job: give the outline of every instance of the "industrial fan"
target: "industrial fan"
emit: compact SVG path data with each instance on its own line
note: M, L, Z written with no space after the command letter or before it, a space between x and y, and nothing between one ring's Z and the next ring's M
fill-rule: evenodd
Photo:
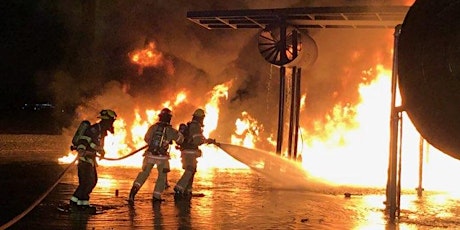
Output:
M260 53L265 60L274 65L281 66L288 65L286 64L293 65L301 62L301 66L307 67L311 66L315 61L317 57L317 46L314 40L307 34L302 33L292 26L280 23L282 24L275 24L269 25L264 29L260 31L258 39L258 48Z
M264 57L264 59L270 63L275 65L280 66L287 64L291 62L298 57L301 51L301 35L299 31L293 27L281 24L279 25L270 25L268 26L260 32L258 40L258 46L260 54Z

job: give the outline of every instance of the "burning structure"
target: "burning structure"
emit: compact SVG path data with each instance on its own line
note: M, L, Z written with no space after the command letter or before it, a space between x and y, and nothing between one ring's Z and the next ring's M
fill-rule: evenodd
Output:
M162 107L171 107L174 112L174 126L184 121L196 107L203 107L207 112L205 136L211 134L220 140L238 145L278 152L279 138L274 135L283 123L274 114L285 111L276 106L282 83L275 77L278 67L288 64L306 47L298 46L299 39L296 29L292 27L265 29L259 34L246 31L236 35L220 30L205 34L182 21L185 11L193 9L214 9L276 7L301 7L301 1L265 4L236 1L229 3L175 2L179 5L161 2L141 1L135 3L84 1L79 3L63 2L39 5L63 21L61 27L69 36L61 42L64 52L62 62L52 71L37 74L37 82L47 83L43 91L50 90L54 95L57 106L73 106L79 118L88 118L101 108L109 107L121 112L115 133L106 143L109 157L125 154L143 145L142 136ZM298 126L291 131L299 135L288 139L300 142L294 148L299 154L303 167L322 180L351 185L380 186L385 185L388 148L388 136L390 74L395 48L400 48L400 70L403 105L397 109L406 110L420 132L434 145L458 160L456 138L457 97L457 32L458 2L419 0L412 7L402 29L400 46L393 46L393 31L391 27L379 29L371 28L350 31L346 28L337 28L333 32L324 30L320 23L308 33L319 53L311 52L308 68L303 69L306 80L290 89L295 97L295 119ZM442 187L441 174L455 174L447 171L458 167L449 167L443 154L432 154L429 160L434 163L428 177L428 185ZM226 156L215 149L208 149L203 156L200 166L232 167L236 165L224 165ZM381 18L382 14L371 12L374 6L384 7L388 2L373 1L361 9L360 16ZM305 26L312 26L321 12L294 16L309 21ZM218 17L210 21L232 28L232 18ZM336 12L329 21L351 20L349 15ZM240 20L263 28L264 24L250 16ZM410 175L409 180L414 178L413 163L403 172ZM283 40L281 48L288 52L278 52L280 47L273 43L275 37ZM405 137L420 139L418 132L408 132ZM428 19L433 10L437 11L434 22ZM322 7L319 3L309 2L312 7ZM297 82L294 77L301 76L293 72L292 84ZM343 5L353 5L348 1L339 1ZM141 160L132 158L137 166ZM258 37L259 50L254 44ZM352 1L361 5L366 1ZM164 24L165 17L171 20Z
M38 82L48 82L43 89L54 95L56 107L74 106L77 118L70 119L76 123L68 127L69 140L77 122L84 118L93 119L101 108L114 108L121 118L116 121L116 134L107 143L107 157L121 156L144 145L142 138L149 124L154 121L159 110L164 107L170 107L173 112L172 124L176 126L189 119L193 110L200 106L207 111L205 123L205 135L212 134L218 141L275 152L277 143L279 88L279 68L267 62L260 54L257 44L259 34L257 30L212 30L208 31L187 20L185 15L188 11L208 9L247 9L305 7L305 1L291 1L280 3L234 1L223 3L210 3L206 1L178 1L174 4L148 1L106 3L98 1L86 1L85 3L69 2L54 2L42 7L51 12L62 22L63 29L69 35L67 40L61 40L64 53L61 62L51 74L37 74ZM302 66L302 75L299 108L298 156L309 173L324 180L344 184L372 186L384 186L387 178L389 130L390 88L393 47L393 28L369 28L357 30L342 28L327 30L317 28L308 33L314 40L319 52L314 64L308 67ZM413 187L417 177L419 133L407 127L404 140L414 140L414 144L405 145L409 153L404 155L405 168L403 178L409 179L404 186ZM439 174L446 173L435 169L439 162L447 164L442 154L430 154L430 161L433 165L426 164L425 185L444 188L450 186L437 178ZM209 153L205 152L198 167L243 167L224 154L214 154L213 148ZM392 5L387 1L335 1L313 1L308 7L368 5L370 10L373 6ZM139 166L141 159L134 156L131 163L124 161L119 164ZM403 5L410 6L414 1L406 1ZM457 167L442 167L446 170L453 170ZM149 58L158 62L146 62ZM135 55L139 50L143 55Z
M219 141L270 151L276 150L276 141L279 87L278 68L262 59L256 44L258 31L247 30L238 32L219 30L208 31L197 29L195 24L183 20L189 9L244 8L257 8L242 2L233 2L228 5L218 4L178 2L178 8L165 4L142 1L134 5L122 3L104 5L103 1L93 4L55 5L55 9L62 14L69 14L68 8L81 9L79 15L90 14L93 21L63 21L69 24L69 34L76 35L66 45L70 55L50 78L50 90L54 93L58 105L78 104L76 111L79 119L91 117L102 107L115 109L121 118L116 122L118 134L114 137L112 154L122 155L143 145L142 136L162 107L170 107L173 111L173 126L188 119L195 107L203 107L207 112L206 134L212 133ZM300 93L298 153L309 170L316 174L322 171L317 156L327 162L330 157L345 165L357 158L371 162L385 162L387 157L387 107L381 105L389 102L366 102L365 97L373 99L372 93L387 93L388 74L391 67L392 33L390 29L367 29L359 30L339 29L330 31L319 28L311 33L320 52L314 66L303 69L302 89ZM385 164L381 164L381 180L369 179L364 182L355 181L362 177L351 174L339 180L332 172L325 178L345 182L381 184L385 177ZM293 2L279 5L263 5L273 7L294 7L301 4ZM377 145L383 154L369 155ZM372 149L360 144L364 142L374 144ZM378 87L384 91L368 89L368 87ZM164 23L160 18L168 18L168 23ZM353 157L343 152L353 152ZM69 127L69 134L75 128ZM344 146L351 149L343 151ZM372 115L363 115L372 111ZM213 163L217 166L223 163Z

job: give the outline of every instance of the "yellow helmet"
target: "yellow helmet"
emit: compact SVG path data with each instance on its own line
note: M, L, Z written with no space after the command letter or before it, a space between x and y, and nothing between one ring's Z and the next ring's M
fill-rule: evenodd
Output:
M198 117L205 117L205 113L203 109L196 109L194 113L193 112L193 116Z
M108 119L115 120L117 116L117 113L116 115L115 111L109 109L105 109L100 111L100 116L99 114L98 118L103 119Z

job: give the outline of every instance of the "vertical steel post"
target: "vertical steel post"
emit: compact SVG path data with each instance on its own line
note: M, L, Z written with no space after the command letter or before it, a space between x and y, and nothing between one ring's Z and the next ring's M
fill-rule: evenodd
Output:
M420 198L422 196L423 188L422 181L423 183L423 167L424 149L424 144L425 142L423 137L421 136L420 135L419 150L419 178L417 190L417 194Z
M295 78L296 84L295 91L296 89L296 101L295 116L296 114L295 122L295 126L294 133L295 131L294 140L294 156L297 161L297 157L298 159L297 152L298 141L300 122L299 124L300 118L300 114L301 90L300 91L301 83L301 68L297 68L299 69L295 72L297 73Z
M280 86L279 107L278 130L277 140L276 153L281 154L282 149L282 145L284 137L284 112L285 90L285 79L286 71L284 66L280 66ZM278 49L281 50L280 55L280 59L281 63L287 63L287 56L285 48L286 48L286 30L287 26L284 20L285 19L281 19L279 24L280 34L280 40L278 45Z
M398 172L396 183L397 181L396 200L396 217L398 217L399 219L400 213L400 206L401 188L401 184L402 164L402 147L403 141L402 143L403 131L402 133L403 127L402 112L399 107L398 110L398 114L397 112L398 118L398 143L397 141L398 149L397 155L398 159L398 165L397 174Z
M283 138L284 118L284 110L285 90L285 67L281 65L280 70L280 84L279 91L280 89L279 96L279 107L278 124L277 141L276 152L277 154L281 154Z
M398 151L397 149L398 145L398 133L399 111L396 107L396 88L398 77L398 62L397 58L398 54L398 44L399 36L401 32L401 23L395 27L394 38L393 68L392 70L391 93L391 101L390 124L390 132L389 155L389 162L388 175L386 197L387 207L389 208L390 220L393 221L395 220L397 209L400 207L397 207L397 186L398 182L397 171L398 159L397 155Z
M295 78L297 70L298 69L294 66L292 69L291 78L291 82L290 103L290 115L289 124L288 145L288 150L289 158L294 159L293 144L294 144L293 140L295 127L294 128L295 114L294 112L296 107L295 102L296 102L295 98L296 90L295 91L296 83Z

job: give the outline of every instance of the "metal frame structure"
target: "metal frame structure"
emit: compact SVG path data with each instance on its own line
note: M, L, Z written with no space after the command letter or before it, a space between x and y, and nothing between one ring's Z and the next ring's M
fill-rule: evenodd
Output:
M398 77L398 48L399 36L401 32L401 24L395 25L394 40L393 65L392 69L391 92L390 128L389 151L389 163L386 193L387 200L386 201L389 209L390 219L393 220L400 214L400 210L401 174L401 142L400 137L402 137L402 112L405 110L401 107L396 106L397 85Z
M363 7L358 6L354 7L315 7L293 8L264 9L244 10L222 10L200 11L193 11L187 12L187 18L193 22L208 29L245 29L264 28L268 25L276 23L282 18L289 24L293 25L298 29L314 29L337 28L384 28L391 29L402 22L407 12L409 7L405 6L395 6Z
M392 99L390 119L390 143L388 176L387 187L387 206L392 222L399 213L401 159L400 147L401 120L403 109L395 106L396 86L398 72L397 65L397 48L401 25L409 9L408 6L349 6L345 7L314 7L292 8L263 9L243 10L226 10L192 11L187 12L187 18L191 21L209 30L218 29L264 29L270 25L279 24L282 26L290 25L300 30L321 29L341 29L345 28L356 29L367 29L371 28L380 29L395 29L395 41L394 45L395 51L393 55L392 91ZM285 66L280 66L280 91L277 146L277 154L281 150L281 146L283 134L283 127L280 123L284 120L282 108L284 107L284 90ZM298 119L300 112L291 106L291 117L289 139L289 149L296 148L296 142L293 147L291 138L297 138L297 128L292 128L293 123L298 125L298 121L292 121L292 119ZM298 93L300 89L300 68L293 67L293 71L297 69L297 88L292 90ZM294 103L300 103L298 100Z

